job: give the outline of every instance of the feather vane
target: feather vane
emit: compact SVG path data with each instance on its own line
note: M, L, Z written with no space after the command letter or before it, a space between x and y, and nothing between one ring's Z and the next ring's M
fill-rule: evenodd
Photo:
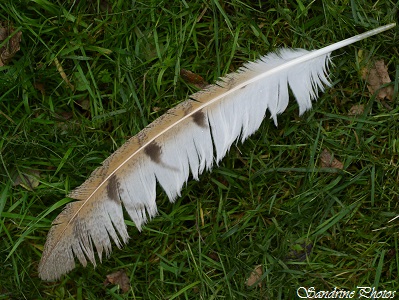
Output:
M209 170L223 158L232 144L238 139L243 141L258 129L268 110L272 118L277 126L277 115L282 113L288 105L290 88L298 103L300 115L312 107L312 100L316 100L318 91L323 91L325 85L330 85L327 72L331 51L391 28L396 24L391 24L351 38L316 51L309 51L301 49L283 49L276 53L269 54L254 62L247 63L236 72L226 76L204 90L194 94L188 99L170 110L130 139L120 148L102 163L82 185L71 192L68 196L80 201L70 202L54 221L48 236L39 266L39 276L44 280L55 280L75 267L75 255L83 266L89 261L96 266L95 249L101 262L103 253L108 257L112 250L112 241L120 248L129 238L123 215L122 204L140 231L141 226L157 214L156 197L156 187L157 181L172 202L181 195L179 193L191 174L196 181L204 170Z

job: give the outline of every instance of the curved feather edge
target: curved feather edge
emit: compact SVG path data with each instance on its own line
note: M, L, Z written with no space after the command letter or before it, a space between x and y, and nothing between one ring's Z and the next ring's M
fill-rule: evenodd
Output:
M235 140L243 141L258 129L268 110L272 118L277 126L277 115L282 113L288 105L290 88L298 103L300 114L311 108L312 100L316 100L318 91L323 91L323 85L329 85L327 71L331 51L393 27L392 24L340 42L316 51L282 49L277 53L271 53L254 62L247 63L236 72L228 75L206 89L194 94L187 100L173 108L130 139L120 148L104 161L81 186L72 191L68 196L80 201L70 202L54 221L50 230L39 266L39 276L44 280L56 280L75 267L75 255L82 265L86 266L88 261L96 266L95 249L101 262L103 253L108 257L112 250L112 240L119 249L129 238L123 215L122 203L130 217L139 228L157 214L156 197L156 183L160 184L172 202L178 197L183 186L191 175L196 181L203 170L209 170L223 158Z

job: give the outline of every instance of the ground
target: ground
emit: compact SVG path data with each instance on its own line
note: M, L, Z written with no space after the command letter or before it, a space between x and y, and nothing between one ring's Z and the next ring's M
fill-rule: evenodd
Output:
M236 70L244 63L281 47L317 49L362 32L397 21L398 5L390 1L215 1L131 1L111 0L49 1L43 0L21 1L5 0L0 3L1 28L7 28L8 36L0 45L9 47L0 70L0 299L294 299L299 291L313 287L318 291L346 290L360 293L359 286L374 287L374 291L399 292L398 275L399 264L398 237L399 219L388 222L399 214L399 129L397 28L334 52L330 72L332 85L320 94L311 111L298 117L298 107L293 98L288 108L278 119L277 128L267 115L258 131L243 143L235 143L219 165L201 175L199 181L189 180L174 204L170 203L160 187L157 191L158 215L139 232L126 214L130 242L120 250L114 247L112 254L95 268L78 266L56 282L42 282L38 276L38 265L51 223L71 199L65 195L82 183L101 162L126 141L158 117L198 90L196 79L213 83L221 76ZM390 95L382 97L365 81L364 72L371 69L373 60L382 60L392 81L384 86L391 89ZM103 284L109 274L123 268L131 285L124 294L121 285ZM191 71L194 75L182 77L181 70ZM258 275L254 283L250 273L256 270Z

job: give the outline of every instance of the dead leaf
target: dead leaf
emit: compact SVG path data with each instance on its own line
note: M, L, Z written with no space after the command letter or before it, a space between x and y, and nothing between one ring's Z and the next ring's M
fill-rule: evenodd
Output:
M13 186L15 186L19 185L30 191L32 191L39 185L40 181L39 182L40 175L40 171L34 170L27 170L23 173L19 173L16 177L14 181Z
M86 99L81 99L75 102L82 108L82 109L87 111L88 110L90 109L90 103L89 99L85 98Z
M0 22L0 44L10 36L12 35L12 36L6 43L3 47L0 48L0 67L1 67L9 63L13 57L16 53L16 52L20 50L20 45L22 34L21 30L20 32L15 33L15 28L11 27L9 27Z
M209 85L201 76L194 73L188 70L182 69L181 68L180 74L184 81L193 85L200 89L204 89L205 87Z
M251 273L249 277L246 282L246 285L250 287L254 285L261 277L263 273L263 269L262 265L257 265ZM262 285L261 281L260 283L259 281L258 286L261 287Z
M44 83L39 82L35 82L34 84L34 88L41 92L41 93L43 96L47 93L45 91L45 87Z
M56 57L54 59L54 64L55 64L57 69L60 74L60 75L64 81L70 88L73 92L75 89L75 88L71 83L68 78L62 66Z
M112 13L112 5L105 0L101 0L100 3L100 8L102 12L105 12Z
M376 98L379 100L386 98L392 101L393 97L394 88L393 86L389 86L382 88L380 87L385 84L392 83L388 73L388 67L385 65L384 60L376 60L370 67L362 69L362 78L367 81L368 85L368 89L371 94L375 94L377 92Z
M119 286L124 294L130 290L130 280L126 273L124 269L122 269L108 275L106 275L106 279L103 284L106 286L110 284L112 284L119 285Z
M359 104L357 105L353 105L350 109L348 113L349 116L355 116L362 115L364 112L364 106L363 104Z
M220 261L219 255L215 252L210 252L208 255L208 257L215 261L218 261L216 262Z
M68 112L64 111L65 112L62 112L58 115L60 116L62 120L68 120L72 118L73 117L73 113L72 112Z
M342 170L343 168L343 163L338 160L332 156L332 154L326 149L324 149L320 156L321 162L321 166L323 167L330 168L334 168Z

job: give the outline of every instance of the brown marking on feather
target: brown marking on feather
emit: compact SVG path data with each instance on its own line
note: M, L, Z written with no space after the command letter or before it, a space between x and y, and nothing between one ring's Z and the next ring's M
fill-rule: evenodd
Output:
M119 203L120 202L118 190L119 186L118 178L114 175L112 175L109 179L107 187L107 192L108 198L109 198L114 201Z
M184 113L185 116L189 114L192 111L193 107L191 103L191 101L186 101L181 103Z
M247 87L247 85L244 85L244 86L239 89L243 89Z
M204 128L206 128L207 127L205 114L201 111L197 111L191 116L196 124L201 127Z
M152 161L158 164L161 163L161 147L155 142L151 142L149 145L144 148L144 151L147 156L149 156Z

